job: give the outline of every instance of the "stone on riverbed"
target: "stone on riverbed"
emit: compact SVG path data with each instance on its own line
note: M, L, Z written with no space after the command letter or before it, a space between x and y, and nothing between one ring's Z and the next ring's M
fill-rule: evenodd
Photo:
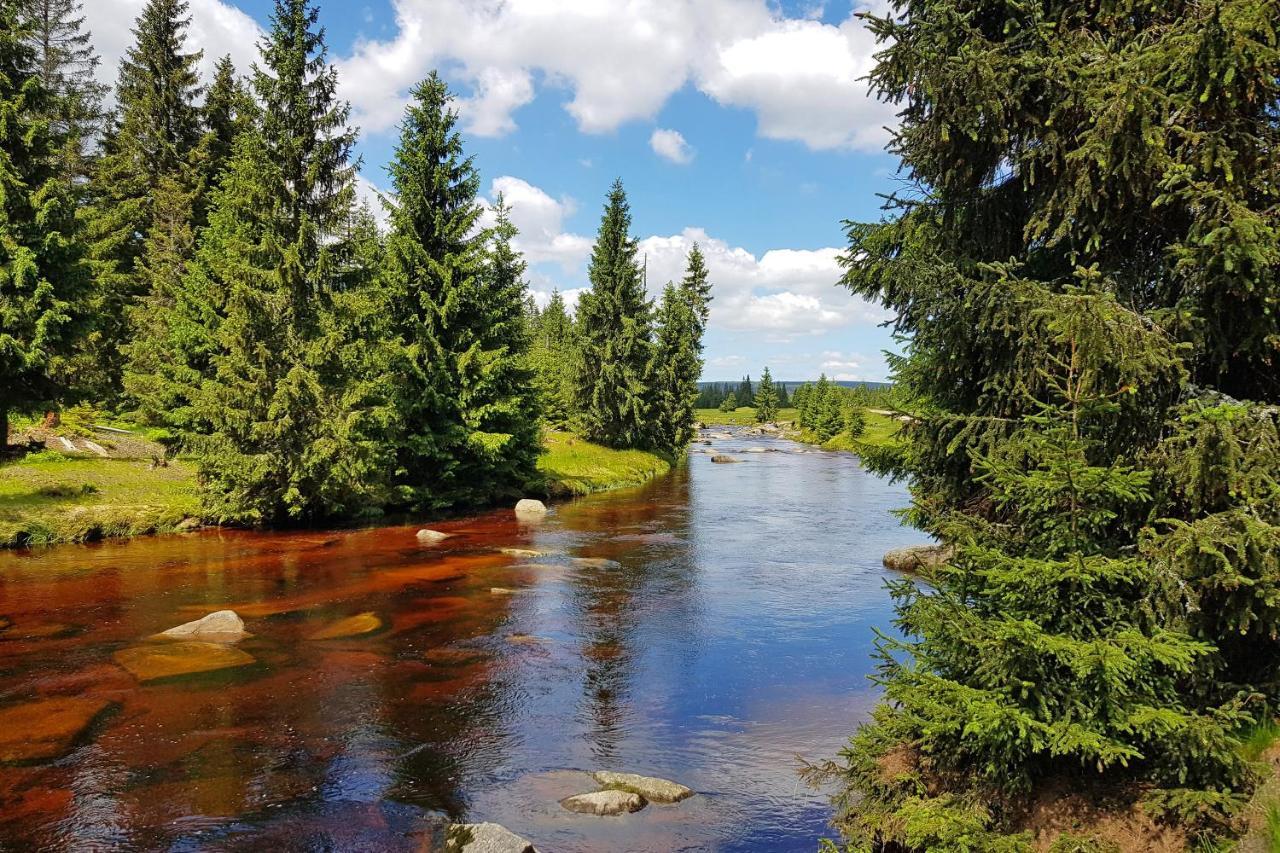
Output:
M644 808L647 802L641 795L629 791L615 790L604 790L567 797L559 802L562 807L572 812L600 816L614 816L626 813L634 813Z
M549 556L549 552L530 549L512 548L501 548L500 551L503 555L519 558L523 558L528 559Z
M680 802L696 793L691 789L678 783L665 779L634 774L608 771L598 771L591 774L595 781L607 789L623 791L635 793L652 802L667 804Z
M366 612L342 619L314 632L307 637L311 640L326 640L341 639L370 633L379 630L382 626L382 621L377 615L371 612Z
M421 544L435 544L445 540L451 538L452 534L424 528L417 531L416 538Z
M451 853L530 853L537 853L532 843L498 824L489 822L472 824L456 824L450 830L445 849ZM465 842L460 838L469 838Z
M221 610L209 614L199 619L163 631L159 636L171 638L192 638L216 641L234 641L247 636L242 619L233 610Z
M190 640L167 643L159 643L123 649L113 655L115 661L142 682L166 678L214 671L243 666L255 663L255 659L244 651L222 644Z
M526 517L535 517L547 514L547 508L542 501L534 499L523 499L518 501L515 507L515 512L517 516Z
M711 463L722 464L731 464L740 462L740 461L730 456L724 455L714 455L711 459Z
M886 552L883 557L884 566L894 570L910 572L928 568L932 568L945 564L954 557L954 549L946 545L926 545L896 549Z
M113 704L101 699L78 697L57 697L0 709L0 763L23 763L57 758L66 753L97 718Z

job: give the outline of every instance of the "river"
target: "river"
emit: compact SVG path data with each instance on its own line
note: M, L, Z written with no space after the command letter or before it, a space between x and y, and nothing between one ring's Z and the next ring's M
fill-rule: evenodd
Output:
M433 525L453 537L432 548L417 543L414 526L278 533L215 531L0 554L0 711L55 728L77 712L92 718L42 755L0 764L0 849L337 850L421 850L434 815L504 824L544 851L812 851L828 829L828 793L807 789L797 777L798 758L832 758L872 705L873 628L890 629L892 611L880 557L889 548L925 541L890 513L907 502L906 489L865 472L854 457L738 433L713 448L744 461L715 465L702 445L686 465L650 485L560 504L539 524L522 524L508 509ZM236 645L253 663L213 672L141 681L119 664L130 653L160 646L148 636L222 607L240 612L251 635ZM611 769L672 778L699 792L683 802L613 818L569 814L557 800L592 788L582 771ZM380 629L340 639L311 639L346 617L371 612ZM89 701L67 712L68 696Z

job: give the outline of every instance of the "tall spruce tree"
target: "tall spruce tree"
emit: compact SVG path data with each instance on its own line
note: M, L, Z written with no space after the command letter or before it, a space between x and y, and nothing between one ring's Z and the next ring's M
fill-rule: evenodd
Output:
M82 0L22 0L22 14L28 26L28 41L35 50L40 79L47 94L45 116L55 148L61 176L68 184L80 188L90 175L93 154L106 116L103 104L108 88L95 78L100 59L91 42L91 34L83 29L84 19Z
M183 51L190 19L187 0L149 0L133 27L134 42L121 62L116 90L116 119L106 133L101 156L92 175L87 219L98 288L93 307L97 324L76 366L77 380L87 394L100 400L110 399L120 388L127 344L133 335L132 316L137 303L163 284L152 281L149 272L171 268L153 259L149 267L143 259L190 245L190 238L174 238L172 227L188 228L199 183L193 158L202 135L198 101L201 90L196 67L202 53ZM148 247L153 240L164 245Z
M0 449L7 447L10 410L24 410L56 400L62 391L55 380L57 362L66 356L82 331L92 282L75 216L75 205L56 158L56 144L48 129L49 92L44 88L23 5L15 0L0 0Z
M492 233L477 228L482 209L477 199L480 178L464 149L448 89L439 75L433 74L414 88L390 171L395 194L382 288L390 327L400 347L394 379L403 432L399 445L399 482L406 500L418 509L477 504L517 492L532 476L538 451L537 414L531 374L527 366L528 340L524 322L524 262L510 243L516 232L503 205L499 205L497 226Z
M573 322L567 311L563 296L556 289L552 294L546 308L538 312L533 328L533 338L530 357L540 398L543 418L550 424L556 426L569 426L574 412L574 366L577 357L575 343Z
M200 227L205 223L208 198L231 159L235 139L240 133L253 126L258 117L256 108L251 95L238 76L229 55L218 60L201 112L204 133L199 150L200 198L202 203L198 205L196 221Z
M756 422L771 422L777 420L779 405L778 393L767 365L761 377L755 396Z
M1012 805L1025 791L1071 778L1132 793L1193 833L1222 826L1248 790L1225 731L1280 699L1277 659L1280 529L1273 498L1280 471L1274 404L1280 400L1280 225L1275 221L1280 57L1272 4L1249 0L1136 7L1050 2L1033 7L921 0L870 23L885 46L870 77L878 94L900 105L903 120L891 143L914 185L891 202L885 222L850 224L845 282L854 292L894 308L909 351L891 363L915 415L901 447L863 460L912 479L912 521L959 546L955 565L930 578L934 590L900 599L900 622L918 655L910 668L886 664L883 682L890 698L846 755L850 786L844 825L854 841L938 850L1008 847L1018 827ZM918 787L871 772L890 755L907 756ZM1085 640L1094 650L1092 667L1081 666ZM1064 396L1085 375L1092 386Z
M686 293L670 281L665 287L657 316L657 335L650 377L650 446L673 455L683 454L695 435L694 403L698 395L698 380L702 372L700 321Z
M209 225L202 234L197 258L176 301L171 328L189 340L177 372L191 371L203 377L190 420L201 433L187 437L197 454L208 513L219 519L244 523L284 523L365 514L385 504L386 453L382 439L389 420L376 378L365 374L369 361L340 299L353 212L353 167L349 154L356 134L348 126L349 105L335 99L336 73L328 64L316 9L306 0L279 0L262 47L263 65L255 69L253 87L262 107L263 129L240 133L214 199Z
M575 398L586 438L614 447L642 447L649 441L647 394L652 353L652 306L646 295L641 271L637 261L637 242L630 235L631 216L621 179L615 181L608 195L588 270L590 289L581 295L576 313L580 353Z

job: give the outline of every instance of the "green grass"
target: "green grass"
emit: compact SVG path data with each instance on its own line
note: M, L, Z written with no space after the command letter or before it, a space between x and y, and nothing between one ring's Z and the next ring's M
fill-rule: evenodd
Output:
M855 439L847 433L842 433L825 442L819 442L813 436L800 433L790 436L805 443L820 445L824 450L856 452L862 447L885 447L896 443L901 425L893 416L867 411L863 413L865 418L865 431ZM755 408L741 407L730 413L721 412L717 409L696 409L696 419L710 426L723 425L750 426L755 424ZM778 422L796 421L799 412L793 408L786 408L779 411Z
M637 485L669 471L671 463L657 455L637 450L615 450L591 443L570 433L553 431L546 434L547 452L540 457L537 468L545 476L550 493L560 495L582 495L613 488Z
M174 529L185 519L199 514L194 468L181 461L175 461L165 468L152 468L149 460L135 459L71 457L47 450L0 466L0 547L86 541Z
M739 426L756 424L756 410L752 407L740 407L733 412L726 413L716 409L695 409L695 419L709 426L716 425L735 425ZM798 411L794 408L785 408L780 410L776 420L780 422L795 420L798 416Z
M188 518L198 518L201 510L193 465L180 459L158 469L146 458L105 458L40 451L0 466L0 547L53 544L129 536L174 530ZM636 450L611 450L564 432L549 432L546 438L548 452L540 457L538 467L550 495L577 495L639 484L670 470L670 462L656 455Z

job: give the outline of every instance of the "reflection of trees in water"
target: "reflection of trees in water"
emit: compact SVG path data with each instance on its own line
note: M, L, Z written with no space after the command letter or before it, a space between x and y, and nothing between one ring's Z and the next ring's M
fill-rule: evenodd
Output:
M618 565L575 567L568 575L572 628L581 639L584 668L582 702L577 717L587 730L593 757L603 762L618 757L620 743L627 733L628 713L638 673L637 665L648 644L672 644L686 649L699 621L696 594L696 569L688 539L690 524L688 471L683 465L667 477L636 491L600 496L562 509L561 522L578 532L598 534L579 556L606 557Z

